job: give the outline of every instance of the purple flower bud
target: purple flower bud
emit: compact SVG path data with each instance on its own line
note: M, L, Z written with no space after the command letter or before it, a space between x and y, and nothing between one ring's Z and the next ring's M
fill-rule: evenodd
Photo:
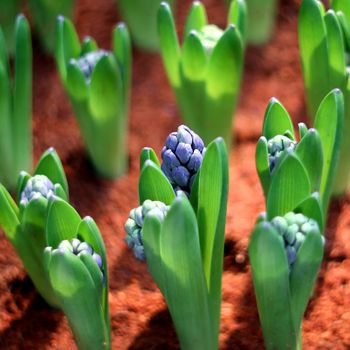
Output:
M186 143L192 145L192 134L189 128L183 125L182 125L178 128L177 135L178 142L181 142Z
M203 159L202 154L198 151L200 150L195 149L187 165L188 169L193 172L197 172L199 169L201 165Z
M176 135L176 132L172 132L167 138L166 143L166 148L170 149L174 152L175 152L178 142Z
M164 164L170 169L172 169L176 167L180 166L180 163L178 159L174 153L169 149L164 152L163 157Z
M178 185L182 187L186 187L188 183L190 175L189 171L183 166L179 166L179 167L174 168L172 172L172 176L174 180Z
M193 151L191 145L180 142L177 147L176 150L175 154L182 164L186 164L189 160L193 153Z

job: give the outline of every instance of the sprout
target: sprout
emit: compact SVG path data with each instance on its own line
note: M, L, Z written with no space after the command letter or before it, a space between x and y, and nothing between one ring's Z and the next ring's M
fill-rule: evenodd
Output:
M42 196L47 199L52 195L55 194L55 189L53 184L47 176L43 175L35 175L29 179L21 195L21 202L20 200L21 205L27 205L32 199L37 198Z
M272 139L268 140L267 144L268 150L269 160L269 164L270 172L272 172L276 165L279 159L284 151L292 151L296 148L297 142L292 140L289 138L285 136L281 135L277 135L272 138Z

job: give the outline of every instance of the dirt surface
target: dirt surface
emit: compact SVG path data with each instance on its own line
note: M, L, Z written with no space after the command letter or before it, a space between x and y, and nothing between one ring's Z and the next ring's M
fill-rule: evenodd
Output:
M132 97L129 140L130 168L128 174L114 182L97 179L85 155L82 139L73 114L58 77L53 60L41 54L39 44L34 40L34 143L35 161L48 146L54 146L61 157L68 177L72 202L82 216L91 215L96 219L104 238L109 261L110 283L110 301L113 349L178 349L179 347L168 311L161 295L147 270L147 266L135 260L124 241L123 225L131 208L138 205L137 185L139 172L138 159L141 148L149 145L159 152L166 135L177 128L180 121L174 97L167 81L159 56L134 50ZM297 41L297 12L299 1L281 1L275 36L265 48L248 48L241 99L236 118L237 145L230 157L230 189L227 220L223 282L222 317L220 336L220 349L263 349L263 341L256 306L247 254L248 239L256 217L264 208L263 198L254 163L255 143L260 133L264 111L270 97L274 96L281 100L294 118L295 123L305 119L305 107ZM350 197L332 204L326 234L326 253L313 298L308 307L303 326L303 349L350 349L350 209ZM0 277L0 349L76 349L66 320L61 312L50 310L38 295L10 244L1 232ZM79 0L77 10L77 26L80 37L91 34L104 49L110 47L111 31L119 17L114 0ZM224 27L226 20L226 11L223 0L204 0L211 21ZM190 0L183 0L179 2L178 23L182 24L190 4Z

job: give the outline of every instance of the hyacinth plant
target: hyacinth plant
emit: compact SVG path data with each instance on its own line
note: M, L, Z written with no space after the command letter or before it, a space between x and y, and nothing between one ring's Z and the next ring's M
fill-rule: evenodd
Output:
M323 223L318 220L319 216L318 208L314 211L312 203L309 196L309 202L305 201L304 206L300 206L292 211L286 211L276 207L273 216L267 210L267 215L261 215L256 224L251 237L248 249L256 298L266 349L293 350L302 350L302 320L310 297L312 293L324 252ZM307 196L307 192L302 193L299 186L302 180L289 186L287 189L277 186L275 191L282 190L281 195L292 194L293 200L288 204L293 205L295 194ZM288 182L282 177L289 174L285 173L280 177L282 182ZM308 181L307 177L303 177L306 185Z
M260 45L264 44L271 38L273 31L275 23L276 12L278 3L278 0L267 0L263 1L259 0L246 0L247 8L247 16L246 35L246 39L247 43L254 45ZM230 4L232 0L226 0L227 4Z
M58 1L52 0L28 0L29 8L33 19L35 30L38 34L42 46L46 52L50 53L54 53L55 47L55 29L57 16L64 16L72 19L74 15L75 0L62 0Z
M231 139L232 121L239 94L243 63L246 9L244 0L236 0L231 3L228 18L228 26L225 31L214 25L208 24L205 8L198 0L194 2L187 18L184 30L183 43L182 48L180 46L171 9L168 3L162 2L158 14L158 30L160 41L160 49L167 76L175 94L182 117L186 124L199 134L207 144L217 137L223 137L229 147Z
M140 162L141 170L139 181L139 191L140 207L132 210L125 226L127 234L126 241L134 251L135 256L141 260L146 260L151 273L166 300L182 349L217 349L220 319L221 287L225 223L228 191L228 163L226 146L222 138L217 138L205 148L202 139L186 126L180 126L177 132L169 134L162 152L162 166L152 148L143 149Z
M315 128L308 129L304 123L299 123L299 140L296 139L292 122L288 113L281 103L277 99L272 98L266 110L263 126L263 131L256 148L256 166L266 201L267 211L273 217L280 214L280 210L285 212L294 210L297 204L312 200L305 197L305 193L312 196L313 192L319 192L320 196L319 201L322 216L326 216L335 175L335 171L338 160L341 141L344 110L342 92L337 89L332 91L324 98L319 107L314 122ZM303 186L304 191L288 193L287 198L274 190L280 186L288 188L291 184L297 184L305 177L307 181L300 182L299 187ZM291 201L289 195L293 196L296 201ZM315 202L312 206L316 206L315 197L311 202Z
M0 181L11 191L15 189L17 176L21 170L30 170L32 162L31 114L32 112L32 52L30 30L27 20L23 15L18 15L15 26L15 42L14 77L11 76L11 67L3 34L0 28L0 160Z
M44 251L43 255L45 271L48 276L53 289L61 307L67 317L78 348L82 350L106 350L111 349L109 308L108 301L108 274L106 253L104 243L98 228L91 216L82 219L72 206L57 196L53 195L49 198L46 226L46 240L47 246Z
M38 291L48 304L55 307L59 307L59 303L50 283L43 264L43 250L47 246L46 241L45 229L47 216L48 201L50 196L54 195L65 200L68 200L68 187L67 182L61 162L55 150L51 148L44 153L38 163L33 176L23 171L20 174L17 189L17 205L4 186L0 184L0 226L11 243L22 261L25 268L33 283Z
M57 36L56 59L58 69L66 91L69 97L80 126L90 158L99 175L108 178L114 178L123 174L127 168L127 120L129 105L129 90L131 75L131 49L128 31L124 24L117 25L113 32L112 51L103 50L98 48L96 43L91 37L86 37L81 45L71 20L59 16L57 20Z
M20 0L2 0L0 3L0 25L2 29L6 44L8 54L11 55L15 52L15 24L17 15L20 11Z
M160 0L150 0L146 1L142 0L118 0L117 3L123 19L127 24L130 30L131 36L134 43L137 47L150 51L159 51L159 40L157 30L157 12L162 1ZM167 0L168 4L174 9L176 1L174 0Z
M326 94L332 89L337 88L341 89L344 95L345 110L342 143L340 153L340 158L338 164L333 191L333 195L340 195L344 194L348 186L350 171L350 160L348 156L348 151L350 148L350 139L348 136L350 132L350 84L348 68L349 64L350 42L350 18L349 1L333 0L331 4L333 8L326 12L322 2L315 0L303 0L299 14L299 42L307 102L310 118L314 116L320 103Z

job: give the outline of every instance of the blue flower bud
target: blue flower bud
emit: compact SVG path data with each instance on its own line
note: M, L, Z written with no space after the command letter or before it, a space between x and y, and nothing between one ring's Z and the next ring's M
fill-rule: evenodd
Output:
M145 217L150 214L155 215L159 218L160 221L163 221L170 206L167 206L163 203L159 201L146 200L142 205L138 207L131 210L128 218L125 224L126 237L125 240L128 245L133 251L136 258L142 261L146 260L143 244L142 237L142 229Z
M283 152L287 150L292 151L294 150L297 144L298 143L285 136L281 135L276 135L276 136L269 140L268 140L267 144L268 150L269 164L270 172L272 172L276 165Z
M91 255L93 259L96 263L100 269L103 275L103 264L101 256L95 252L94 251L90 244L86 243L88 242L83 242L76 238L74 238L70 240L62 240L56 249L64 253L69 252L77 256L79 256L82 254L87 254Z
M44 175L35 175L28 180L24 189L21 195L21 199L20 203L23 205L26 205L32 200L39 197L49 198L49 196L55 194L55 189L53 183Z
M195 176L201 165L205 151L204 143L201 138L190 129L182 124L176 132L172 132L167 138L166 142L161 154L163 162L161 168L164 173L171 183L175 191L181 191L189 195Z
M108 54L108 51L103 50L99 50L97 51L89 52L82 56L77 59L71 59L71 62L73 62L77 64L84 75L86 79L86 82L89 83L94 68L100 59Z
M272 226L276 229L283 239L284 245L289 266L289 270L291 270L293 264L297 258L297 254L305 239L307 234L320 234L319 228L317 223L315 220L311 219L300 213L296 214L292 212L289 212L282 217L278 216L272 219L271 222Z

